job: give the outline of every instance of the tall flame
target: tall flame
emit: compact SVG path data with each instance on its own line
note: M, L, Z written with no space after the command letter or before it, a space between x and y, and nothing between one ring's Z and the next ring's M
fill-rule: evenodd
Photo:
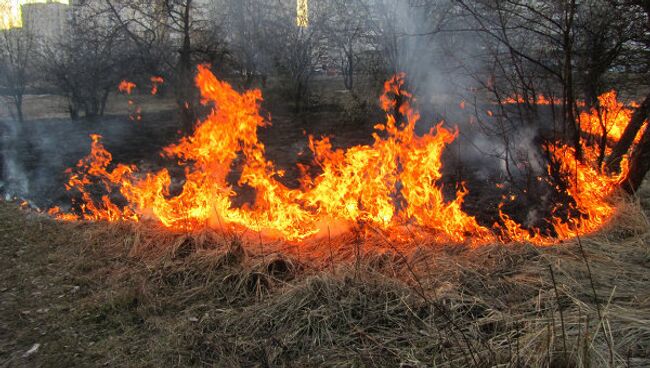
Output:
M570 148L562 146L552 147L551 152L568 181L566 191L573 200L569 207L580 215L565 221L559 215L550 220L557 237L542 236L539 230L526 230L502 212L498 233L481 225L461 208L466 191L461 184L454 199L446 200L441 189L442 154L446 146L455 140L458 132L445 128L442 122L420 137L414 133L420 116L412 106L413 98L404 88L404 74L397 75L385 83L385 91L380 100L387 121L376 125L373 144L354 146L345 150L333 148L329 139L309 137L309 145L321 174L313 176L303 175L298 188L289 188L280 182L285 173L265 158L265 146L257 138L257 128L271 124L260 115L261 91L253 90L239 94L227 83L219 80L204 66L199 66L196 81L204 103L213 105L211 113L197 127L193 134L164 149L163 154L175 160L184 169L185 177L180 192L171 190L174 180L166 168L157 172L142 172L134 165L113 165L111 155L102 145L100 136L93 135L90 155L80 161L70 175L66 188L79 193L78 219L116 221L121 220L138 221L144 218L154 218L170 229L189 230L207 226L250 229L274 237L297 241L313 236L329 226L351 227L362 226L385 230L395 237L432 236L438 240L478 244L501 239L528 241L543 244L595 231L608 222L616 208L607 202L623 174L613 177L602 174L586 163L576 162ZM238 185L254 188L255 200L243 206L235 206L236 192L227 179L234 166L242 168ZM75 216L51 209L51 215L68 220ZM98 191L105 194L98 200L91 194Z

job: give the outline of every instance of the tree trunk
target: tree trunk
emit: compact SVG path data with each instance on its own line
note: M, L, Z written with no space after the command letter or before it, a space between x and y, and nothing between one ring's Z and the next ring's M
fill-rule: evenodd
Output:
M76 108L69 105L69 112L71 120L78 120L79 118L79 113L77 109Z
M585 95L585 102L588 107L597 107L598 103L599 103L598 98L598 84L597 80L601 77L596 75L592 71L588 71L585 78L583 90Z
M599 152L598 159L597 163L599 170L602 169L602 165L605 158L607 146L607 132L603 129L599 144Z
M295 86L294 103L294 107L296 112L302 112L302 105L303 95L302 93L303 89L302 85L300 81L298 81L296 87Z
M109 89L105 89L103 92L101 99L99 112L99 116L104 116L105 111L109 95L110 90Z
M563 34L564 58L564 71L563 79L564 99L563 104L565 121L565 125L568 129L569 138L573 145L575 150L575 155L577 160L582 160L582 148L580 142L580 126L576 120L575 111L575 96L573 86L573 69L572 65L573 43L571 36L571 29L572 29L576 5L575 0L571 0L569 3L565 21L565 29Z
M628 193L633 193L637 191L650 167L650 129L647 128L642 136L640 141L630 156L628 175L621 185ZM635 112L623 135L614 149L608 160L608 166L615 170L620 170L620 164L622 157L633 143L636 136L646 120L650 123L650 92L641 105ZM650 30L650 1L645 0L643 1L636 1L638 5L642 6L646 14L647 18L646 30Z
M347 64L343 67L344 79L344 84L346 89L352 91L354 84L354 56L351 44L346 52Z
M80 103L78 98L73 94L72 96L68 97L68 112L69 110L71 120L78 120L80 117L80 110L81 108Z
M22 124L24 122L23 105L23 98L22 96L18 96L15 100L15 104L17 115L18 122Z
M639 143L631 155L628 175L622 183L622 188L631 194L635 193L641 185L646 174L650 169L650 129L646 129Z
M194 96L192 76L192 63L191 56L192 52L191 39L191 21L190 14L192 6L192 0L186 0L183 16L183 43L179 52L180 54L178 69L179 69L179 75L178 88L176 90L176 97L180 110L180 118L183 130L186 134L190 134L193 129L196 117L194 109Z
M87 100L86 103L86 117L93 118L97 117L99 114L100 107L100 103L97 98L95 93L93 93L92 97Z
M606 162L607 169L611 172L618 172L620 169L620 164L623 157L628 151L632 145L639 131L642 127L644 123L650 116L650 92L645 98L641 105L634 113L630 122L627 126L618 142L614 147Z

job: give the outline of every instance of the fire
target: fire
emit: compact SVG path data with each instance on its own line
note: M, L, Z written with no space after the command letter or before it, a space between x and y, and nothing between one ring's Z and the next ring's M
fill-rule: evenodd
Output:
M162 77L158 76L154 76L150 78L151 84L152 82L151 95L156 95L158 92L159 86L163 84L164 83L164 79Z
M526 229L514 221L502 211L502 203L499 207L499 215L504 227L496 225L501 231L501 239L523 242L529 242L542 245L555 243L560 240L565 240L596 232L606 225L615 213L617 207L611 201L611 196L615 194L620 183L627 175L628 166L625 158L621 165L622 169L620 173L610 176L602 173L597 169L596 160L597 154L592 147L584 147L587 162L576 161L574 148L566 146L553 146L549 148L554 161L558 164L560 173L567 179L565 192L571 200L568 204L557 204L553 210L553 215L549 222L555 234L553 237L543 236L538 229ZM569 217L558 214L563 211L569 211Z
M560 172L568 179L566 191L569 196L576 203L569 203L569 210L575 210L580 214L578 218L570 217L567 221L563 221L558 217L553 217L552 224L558 238L567 239L593 232L599 229L608 222L615 211L615 206L608 200L616 191L620 181L627 176L627 159L622 164L621 173L613 176L604 175L597 168L596 162L580 162L575 159L575 153L573 148L564 146L554 148L552 152L554 159L560 163ZM595 153L587 150L588 161L595 161Z
M552 212L568 211L577 215L564 220L558 215L554 215L550 222L558 240L563 240L594 232L603 227L615 213L615 206L608 200L616 191L620 183L627 175L627 158L622 161L620 174L604 175L598 168L598 147L583 143L584 162L576 161L574 148L564 146L549 147L553 160L558 164L561 175L567 179L565 192L572 201L566 206L558 205ZM579 117L581 131L600 137L605 136L617 142L632 118L634 102L630 103L628 107L618 101L616 92L612 90L599 96L599 109L593 108L589 111L583 111ZM548 244L552 240L544 237L535 229L531 231L524 229L500 210L500 217L505 227L504 233L512 240L533 242L540 244ZM637 134L636 143L640 138L647 125Z
M558 98L548 98L545 96L540 94L536 96L538 97L531 98L527 100L522 96L518 95L510 97L505 98L502 102L505 104L523 104L527 102L531 104L544 105L559 105L563 102Z
M432 237L436 240L480 244L497 240L517 240L545 244L598 230L611 218L616 208L607 201L623 174L613 177L602 174L587 163L576 162L570 148L559 146L550 148L554 159L567 178L566 193L573 199L570 210L581 215L564 220L558 213L564 208L556 207L558 215L551 220L556 237L541 235L539 230L527 230L503 213L495 231L480 224L462 209L467 190L460 184L453 199L445 199L441 187L442 152L456 137L458 132L439 123L421 137L414 132L421 115L413 108L414 98L404 89L404 75L400 74L387 81L380 101L387 121L376 125L373 144L353 146L347 149L334 149L329 138L309 138L309 146L320 174L302 176L299 188L289 188L280 181L285 173L265 158L265 145L258 140L257 129L271 123L260 115L261 91L255 90L239 93L227 83L219 80L204 66L199 66L196 81L204 104L212 106L212 111L197 127L193 134L164 149L163 154L177 162L184 170L183 187L173 195L171 187L179 182L165 169L155 172L141 172L137 166L114 164L99 135L92 135L91 153L69 171L68 190L79 193L78 214L63 213L59 208L50 209L50 215L66 220L138 221L153 218L172 230L191 230L208 226L218 229L249 229L264 235L291 241L305 240L333 226L338 228L363 227L384 231L393 238ZM235 166L242 168L239 183L255 190L255 200L242 206L235 206L236 190L226 179Z
M122 81L121 81L118 87L118 89L119 91L127 94L128 95L129 95L133 92L132 91L136 86L136 84L132 82L124 80Z
M506 104L522 104L527 103L533 105L562 105L562 99L555 97L547 97L542 94L537 94L539 95L528 98L525 98L520 95L516 95L507 97L500 102ZM575 104L579 107L584 107L586 104L583 100L578 100Z
M59 220L66 221L74 221L78 219L78 218L79 217L74 214L64 213L61 209L60 207L56 206L51 208L47 211L48 216L49 215L58 218Z
M140 121L142 117L141 113L142 111L141 106L135 106L136 102L130 98L128 99L129 113L129 119L135 121ZM126 80L122 80L118 87L119 91L127 95L131 95L133 90L136 88L136 84ZM153 86L152 94L155 94L154 91L157 93L157 82L162 83L162 78L156 79L160 77L152 77L151 79Z
M638 105L633 101L626 106L624 103L618 101L616 91L612 90L598 97L599 104L598 108L593 108L588 111L583 111L579 117L580 126L582 131L602 138L603 136L612 141L617 142L621 137L633 114L633 108ZM644 127L637 136L635 142L638 142L643 133Z

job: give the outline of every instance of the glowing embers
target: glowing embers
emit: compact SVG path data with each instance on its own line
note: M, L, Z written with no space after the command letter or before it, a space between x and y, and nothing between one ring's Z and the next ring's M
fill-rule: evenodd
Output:
M540 235L538 230L528 231L503 214L497 232L480 225L461 208L467 191L461 186L452 200L445 200L440 186L443 150L456 138L457 133L439 124L420 137L414 131L420 116L411 106L412 97L404 88L404 75L397 75L385 83L385 91L380 100L386 115L386 122L376 125L373 144L354 146L347 149L333 149L329 139L309 138L309 145L320 174L300 177L300 188L290 189L277 180L285 174L265 158L265 146L258 140L257 128L270 124L259 114L260 90L238 93L229 84L219 80L206 67L200 66L196 78L204 103L214 105L211 114L197 126L194 134L163 150L164 155L179 163L184 172L182 187L171 194L172 177L166 169L155 172L142 172L135 166L113 165L111 154L102 146L99 135L92 136L91 153L72 170L67 187L82 201L76 204L78 219L116 221L153 218L172 230L191 230L209 226L219 229L247 229L277 238L294 241L306 239L323 231L343 231L350 227L372 228L385 231L397 239L428 237L436 240L479 244L502 239L550 243L556 239ZM615 189L619 177L609 177L576 160L567 147L552 147L551 153L569 182L566 192L573 200L573 210L580 215L565 221L559 217L550 220L557 236L562 239L594 231L607 222L615 210L606 200ZM242 173L237 184L253 188L255 200L243 206L235 206L237 196L227 179L235 161ZM74 217L57 209L50 214L68 220Z
M140 121L142 118L142 110L140 106L137 106L133 98L130 97L133 91L136 87L135 83L126 80L122 80L117 89L122 93L128 96L129 118L134 121Z
M537 96L530 96L526 98L520 95L514 95L506 98L500 101L500 103L505 104L523 104L544 106L553 105L559 106L563 104L563 99L556 97L548 97L542 94L538 94ZM576 106L581 108L586 106L585 102L581 100L575 101Z

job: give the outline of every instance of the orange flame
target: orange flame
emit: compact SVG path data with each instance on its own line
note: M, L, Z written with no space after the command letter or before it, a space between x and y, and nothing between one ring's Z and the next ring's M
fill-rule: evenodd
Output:
M633 101L627 106L617 100L617 95L616 91L612 90L598 97L599 103L599 109L593 108L589 111L585 111L580 114L579 119L580 126L582 131L600 137L604 135L609 139L616 142L621 138L625 129L629 123L633 114L633 108L638 107L637 103ZM635 143L637 143L642 135L644 128L637 134Z
M136 84L132 82L124 80L122 81L121 81L118 87L118 90L129 95L133 92L132 91L136 86Z
M131 95L132 91L136 86L136 84L130 81L122 80L118 86L119 91L128 95ZM137 105L134 110L130 112L129 119L135 121L140 121L142 117L141 114L141 108ZM135 105L135 101L133 99L129 99L128 101L129 111ZM153 82L153 77L152 80Z
M568 216L553 215L549 222L555 233L554 237L543 236L538 229L526 229L519 225L501 210L502 205L499 206L499 214L504 226L499 226L502 234L502 238L522 242L529 242L542 245L555 243L560 240L566 240L598 231L605 226L616 212L616 206L611 201L611 196L615 194L621 181L627 176L628 164L625 158L621 164L621 173L610 176L602 173L595 168L596 154L593 148L584 147L587 163L576 160L574 148L566 146L550 147L553 160L559 165L559 172L567 179L565 193L574 201L566 206L559 204L554 208L553 214L565 210L578 215Z
M537 96L533 97L527 99L520 95L516 95L507 97L500 102L506 104L522 104L527 103L533 105L562 105L563 102L562 99L555 97L549 98L542 94L538 94ZM583 107L587 104L581 100L577 100L575 104L579 107Z
M100 135L92 135L91 153L72 170L66 188L81 193L78 219L113 221L155 219L173 230L190 230L207 226L250 229L266 235L293 241L306 239L333 225L344 228L361 225L386 230L397 240L415 236L432 236L439 240L479 244L497 240L517 240L545 244L598 230L612 215L616 208L606 201L623 175L611 177L600 173L587 164L576 162L568 147L554 147L552 152L562 171L570 180L566 192L575 200L571 208L582 215L564 222L558 215L551 220L557 238L542 236L538 230L526 230L502 212L498 236L491 230L482 226L461 208L467 191L461 186L452 200L445 200L441 187L442 154L446 146L455 140L458 131L446 129L441 122L421 137L414 133L420 116L412 106L413 98L404 88L404 75L400 74L387 81L379 103L386 114L386 123L376 124L373 144L356 146L346 149L333 149L330 139L309 137L309 145L321 174L301 177L299 189L288 188L278 180L285 174L265 158L265 146L257 138L257 128L271 124L258 113L262 96L258 89L239 94L228 83L218 80L206 66L199 66L196 79L204 104L213 104L213 109L207 118L198 125L193 134L164 149L163 153L184 168L185 178L179 194L171 195L173 179L166 169L151 173L141 173L137 167L112 163L112 155L102 146ZM234 205L235 191L226 179L237 159L241 164L241 174L238 184L252 187L255 191L255 201L240 207ZM50 210L50 215L69 220L75 216L55 208ZM94 199L97 191L104 193L99 201Z
M156 95L158 92L158 87L164 83L164 79L162 77L158 76L154 76L150 78L152 84L151 95Z

